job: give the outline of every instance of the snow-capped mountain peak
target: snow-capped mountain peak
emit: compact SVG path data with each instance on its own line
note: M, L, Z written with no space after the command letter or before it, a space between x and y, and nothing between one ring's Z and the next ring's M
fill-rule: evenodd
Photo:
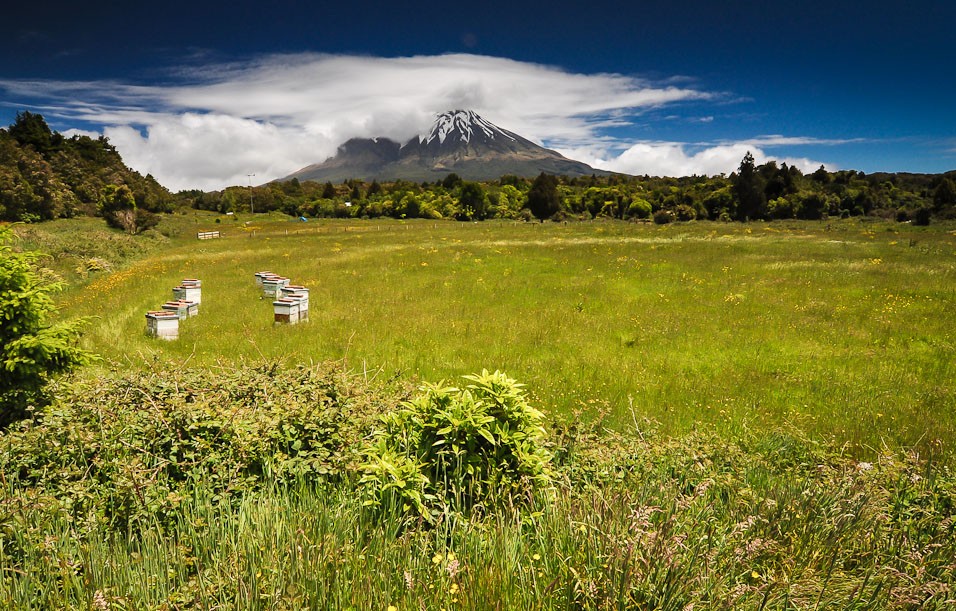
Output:
M425 181L441 180L453 172L465 180L496 180L506 174L532 178L542 173L572 176L587 176L604 173L583 163L565 158L557 152L543 147L513 132L500 128L469 110L454 110L438 114L428 134L414 136L403 144L386 138L365 139L353 138L340 146L336 155L321 163L310 165L280 180L344 181L349 178L365 180L402 180Z
M427 145L437 139L441 145L449 138L462 142L469 143L474 137L494 140L498 136L514 141L514 136L481 117L472 110L455 110L439 113L429 133L419 137L419 142Z

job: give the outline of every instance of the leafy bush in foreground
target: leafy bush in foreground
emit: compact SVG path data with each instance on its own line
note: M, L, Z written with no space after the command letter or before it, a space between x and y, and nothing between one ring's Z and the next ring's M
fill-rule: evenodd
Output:
M557 422L552 436L541 430L541 414L528 406L521 386L500 373L472 376L463 390L430 385L408 402L406 388L370 390L362 381L335 368L244 367L235 370L126 375L62 389L61 400L43 411L41 420L22 422L0 437L0 607L23 609L388 609L750 609L952 609L956 599L956 477L948 466L931 464L913 453L883 454L863 463L794 430L744 431L732 436L703 431L667 439L643 424L638 435L609 433L596 421ZM364 503L377 497L380 509L419 509L405 490L416 486L434 498L421 497L426 513L420 523L399 511L370 511ZM499 504L518 503L546 485L549 500L528 511L488 511ZM388 452L360 454L380 413L400 404L372 439ZM406 472L379 471L373 460L404 458ZM356 490L354 475L361 466L372 479Z
M444 516L514 503L550 481L550 455L544 445L543 415L528 404L521 384L501 373L483 371L480 375L464 376L471 383L463 389L426 384L418 397L404 403L402 408L382 416L383 429L377 432L375 441L368 451L361 481L367 497L366 505L416 514L430 523Z
M341 371L310 368L281 370L274 366L246 367L214 373L194 371L136 374L66 387L59 401L43 411L41 420L25 422L0 437L0 470L31 504L53 514L63 514L80 523L106 523L121 527L151 525L173 518L179 506L197 486L222 503L272 484L299 480L326 482L342 480L358 457L356 450L368 426L371 411L380 409L380 399L368 396Z

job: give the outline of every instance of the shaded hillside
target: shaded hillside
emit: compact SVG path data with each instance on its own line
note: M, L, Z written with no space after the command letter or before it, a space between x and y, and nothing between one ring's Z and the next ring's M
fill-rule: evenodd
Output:
M127 167L119 154L104 136L97 139L79 135L68 138L50 129L42 115L22 111L7 130L0 129L0 220L30 222L82 215L98 215L101 202L119 187L127 187L137 209L152 212L169 211L172 195L149 174L145 177Z

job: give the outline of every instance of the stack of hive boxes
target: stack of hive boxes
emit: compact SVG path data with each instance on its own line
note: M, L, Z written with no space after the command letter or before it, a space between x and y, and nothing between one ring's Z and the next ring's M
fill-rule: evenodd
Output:
M308 320L309 300L309 290L303 286L290 284L290 279L268 271L263 271L255 273L256 285L261 286L264 296L273 297L274 323L294 324Z
M174 340L179 338L179 321L198 315L201 298L201 282L197 279L184 279L181 284L173 289L174 299L163 303L160 310L147 311L146 316L147 324L146 331L148 335L166 340Z

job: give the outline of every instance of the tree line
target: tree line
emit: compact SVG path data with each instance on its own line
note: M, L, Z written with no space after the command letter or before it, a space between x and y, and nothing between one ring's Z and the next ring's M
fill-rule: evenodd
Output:
M799 168L771 161L757 166L749 152L730 176L659 177L615 175L572 178L542 174L533 179L507 175L490 182L472 182L451 173L440 181L418 183L400 180L388 182L348 180L340 184L291 181L271 183L256 187L231 187L221 191L189 193L194 208L224 212L249 211L252 201L257 212L280 211L290 215L309 217L372 218L376 217L481 220L493 218L533 220L567 220L603 217L630 220L652 220L659 223L694 220L739 221L783 219L821 219L830 217L875 216L926 225L932 219L956 219L956 171L938 175L899 173L865 173L852 170L829 172L823 168L806 175Z

